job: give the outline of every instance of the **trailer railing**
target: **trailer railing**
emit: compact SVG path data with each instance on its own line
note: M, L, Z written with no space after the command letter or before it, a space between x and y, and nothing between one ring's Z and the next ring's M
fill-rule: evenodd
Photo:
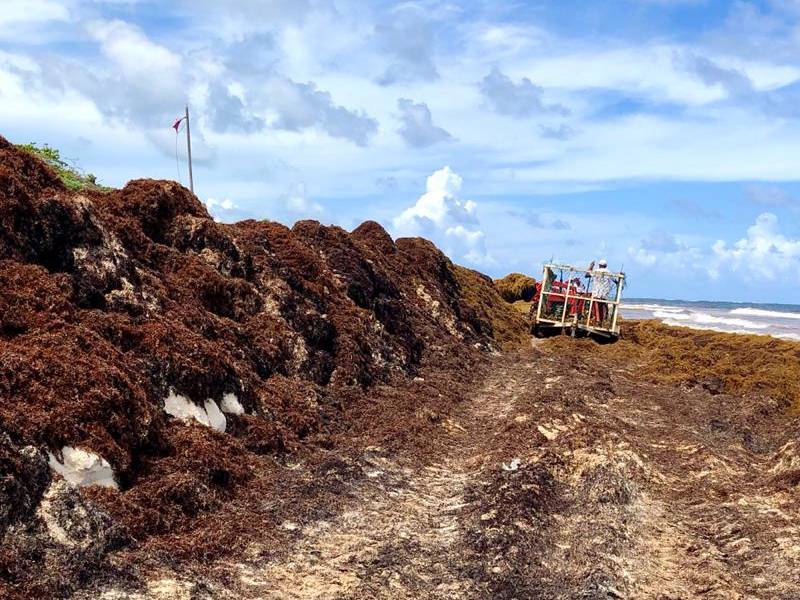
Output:
M625 277L624 273L618 273L577 268L571 265L553 263L545 265L541 285L536 312L536 325L541 326L575 330L581 330L607 336L619 336L618 314ZM609 288L607 297L600 298L593 290L594 284L602 277Z

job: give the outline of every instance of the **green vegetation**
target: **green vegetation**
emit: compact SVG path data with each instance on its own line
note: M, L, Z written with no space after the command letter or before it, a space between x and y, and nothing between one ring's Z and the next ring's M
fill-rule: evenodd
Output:
M98 184L96 176L90 173L84 173L61 157L59 150L46 144L39 146L35 143L16 145L21 150L30 153L44 162L53 169L67 188L72 191L108 191L112 189Z

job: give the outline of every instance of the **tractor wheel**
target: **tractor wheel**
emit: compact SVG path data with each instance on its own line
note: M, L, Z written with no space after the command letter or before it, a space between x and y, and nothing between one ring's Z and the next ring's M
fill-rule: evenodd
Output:
M597 344L602 345L607 345L616 343L618 341L619 337L615 335L608 336L593 334L591 337Z

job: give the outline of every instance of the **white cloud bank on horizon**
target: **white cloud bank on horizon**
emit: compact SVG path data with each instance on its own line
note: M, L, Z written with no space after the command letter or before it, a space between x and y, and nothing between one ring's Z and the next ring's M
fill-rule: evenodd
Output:
M628 247L627 254L641 267L678 270L705 275L713 281L736 274L742 275L747 282L774 281L788 277L794 279L800 286L800 239L793 239L783 234L780 230L778 217L774 213L765 212L760 214L746 232L745 237L731 243L718 238L710 247L682 240L677 236L658 230L653 231L638 243Z

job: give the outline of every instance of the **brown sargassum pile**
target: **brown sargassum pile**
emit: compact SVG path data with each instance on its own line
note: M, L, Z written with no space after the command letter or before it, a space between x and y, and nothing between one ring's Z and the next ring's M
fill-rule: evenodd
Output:
M173 181L135 180L119 191L78 194L67 191L53 172L0 137L0 536L0 596L64 594L87 577L107 549L143 542L217 510L234 492L252 479L251 457L291 453L306 445L332 447L349 425L342 417L351 402L366 402L374 385L411 380L425 370L469 364L482 352L525 342L525 320L500 300L489 278L452 264L433 244L420 238L394 240L375 222L367 222L351 232L305 220L290 228L270 221L217 224L194 195ZM46 466L46 450L57 455L63 446L84 447L110 462L120 490L62 491L48 500L50 522L42 516L41 503L49 488L64 488ZM168 416L163 402L171 389L198 404L234 393L246 411L242 416L228 415L225 434ZM106 532L99 538L84 530L71 534L73 508L86 516L81 525ZM51 519L55 513L67 515L59 523L70 542L53 540Z
M531 302L535 293L536 279L520 273L511 273L493 282L501 297L507 302L512 303L520 301Z
M637 378L652 382L684 387L700 387L715 395L724 393L738 396L761 394L779 401L790 414L797 414L800 409L800 343L762 335L731 334L667 326L653 320L624 322L622 326L622 338L618 343L608 346L572 343L569 339L555 340L555 346L561 355L589 355L603 359L610 368L622 366L631 370Z

